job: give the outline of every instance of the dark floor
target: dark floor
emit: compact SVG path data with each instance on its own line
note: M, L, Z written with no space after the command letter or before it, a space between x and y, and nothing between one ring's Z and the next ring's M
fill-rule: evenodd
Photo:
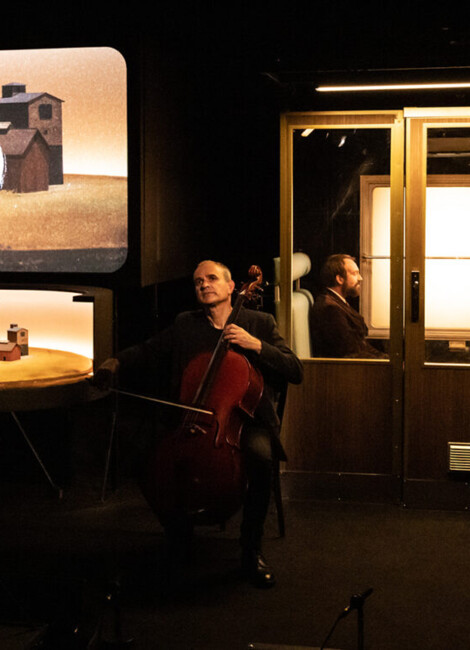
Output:
M470 646L470 526L469 513L407 510L398 506L311 502L286 502L286 538L278 538L275 511L269 514L264 552L276 570L277 587L263 592L243 582L238 573L238 517L233 518L223 532L215 528L197 528L191 564L170 580L167 573L166 548L161 529L131 478L125 476L117 492L108 491L104 503L101 499L101 472L79 470L67 486L60 500L39 472L23 482L11 478L0 481L1 517L0 562L0 650L28 649L32 631L45 631L42 648L57 650L128 647L123 644L103 644L103 639L116 642L134 638L131 648L163 650L243 650L251 642L295 646L320 646L340 613L350 604L352 596L373 589L364 606L364 648L378 650L414 649L467 650ZM358 615L354 611L339 622L326 646L346 650L358 648ZM120 579L119 598L112 590L113 580ZM89 644L101 623L101 633Z

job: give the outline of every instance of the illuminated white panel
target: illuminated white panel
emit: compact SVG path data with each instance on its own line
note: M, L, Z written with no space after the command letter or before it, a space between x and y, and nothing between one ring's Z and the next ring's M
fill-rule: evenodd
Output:
M426 189L426 264L425 269L426 285L425 308L425 327L428 333L432 330L447 330L451 332L460 332L460 336L470 337L470 303L463 298L468 294L470 287L470 260L460 259L428 259L434 257L447 258L469 257L470 227L470 187L431 187Z
M470 302L461 298L470 294L470 259L444 259L470 256L470 187L427 187L426 192L426 261L425 328L427 337L458 338L470 338ZM369 251L372 256L389 258L370 260L364 268L364 284L370 287L370 292L364 292L364 301L371 304L363 304L363 313L368 316L369 329L388 330L390 309L389 304L390 274L389 262L390 248L390 187L378 187L373 189L370 230ZM437 257L442 259L428 259Z
M431 187L426 189L426 257L460 257L469 256L470 229L470 187Z
M372 196L373 214L371 228L371 255L376 256L390 256L390 187L377 187L373 189Z
M425 272L426 278L425 323L426 329L465 330L468 337L470 328L470 302L467 298L470 294L470 260L426 260Z
M369 328L370 336L388 336L390 310L390 187L374 187L372 191L370 212L363 217L369 222L363 224L364 228L364 234L361 241L363 257L361 263L361 274L363 278L363 286L361 304L361 311Z
M388 329L390 317L390 303L389 296L390 278L390 259L371 260L371 275L370 280L371 286L370 301L371 299L370 312L369 328Z
M0 340L7 340L7 329L14 323L29 330L29 347L35 347L73 352L84 356L93 360L93 302L73 302L73 297L81 294L65 291L31 290L23 290L9 289L0 291Z

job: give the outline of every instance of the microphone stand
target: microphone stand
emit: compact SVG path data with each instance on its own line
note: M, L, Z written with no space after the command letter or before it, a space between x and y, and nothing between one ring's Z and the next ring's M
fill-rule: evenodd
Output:
M339 615L333 625L330 631L319 649L324 650L326 644L329 640L339 621L347 617L350 612L357 609L358 615L358 644L357 646L358 650L364 650L364 622L363 607L365 599L374 591L370 588L361 594L355 594L351 596L350 603Z

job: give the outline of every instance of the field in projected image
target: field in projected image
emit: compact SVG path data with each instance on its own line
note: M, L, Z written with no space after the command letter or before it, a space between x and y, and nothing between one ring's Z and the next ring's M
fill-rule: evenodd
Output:
M53 185L45 192L16 193L3 190L0 194L0 250L24 251L111 248L127 248L127 178L77 175L65 175L63 185Z

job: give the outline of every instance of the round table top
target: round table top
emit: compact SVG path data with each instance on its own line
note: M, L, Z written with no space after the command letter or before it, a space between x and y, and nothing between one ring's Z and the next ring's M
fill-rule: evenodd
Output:
M77 381L89 375L92 371L92 360L72 352L39 348L30 348L28 355L22 356L20 360L14 361L0 361L0 390L15 387L43 386L60 383L69 383Z
M88 384L85 379L91 376L93 369L93 362L88 358L75 353L56 350L37 348L30 348L28 354L15 361L0 361L0 411L30 410L59 407L90 399Z

